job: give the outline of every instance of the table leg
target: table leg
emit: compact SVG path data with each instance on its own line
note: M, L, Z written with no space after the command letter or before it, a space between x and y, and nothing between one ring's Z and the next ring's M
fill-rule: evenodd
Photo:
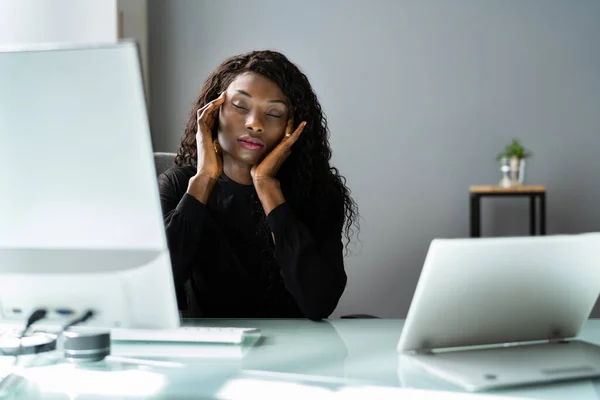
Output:
M536 195L532 195L528 198L530 198L530 208L529 212L530 216L530 235L532 236L536 235Z
M546 195L547 194L543 193L540 196L540 234L542 235L546 235Z
M480 196L477 194L471 194L470 199L470 237L480 237Z

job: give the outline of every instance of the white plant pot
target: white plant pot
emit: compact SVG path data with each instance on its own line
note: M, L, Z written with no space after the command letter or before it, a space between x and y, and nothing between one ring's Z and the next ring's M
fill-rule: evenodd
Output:
M512 157L510 160L510 178L513 185L520 185L524 184L525 180L525 175L526 159L520 159L516 157Z
M519 184L524 184L525 182L526 162L526 160L525 159L521 159L519 165L519 179L518 177Z

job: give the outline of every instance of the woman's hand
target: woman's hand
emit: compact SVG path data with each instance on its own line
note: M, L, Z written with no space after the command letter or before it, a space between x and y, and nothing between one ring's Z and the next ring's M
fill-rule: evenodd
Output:
M221 149L217 140L212 140L212 133L215 121L218 116L220 107L225 102L225 91L218 98L210 102L197 111L197 131L196 135L197 153L197 175L205 176L212 179L218 179L222 172L222 162Z
M257 186L269 180L276 180L276 175L279 169L291 152L291 149L293 145L298 139L307 123L304 120L292 133L293 123L290 119L287 125L285 135L282 140L259 164L255 165L251 168L251 174L254 185Z
M252 167L251 172L252 179L264 211L265 215L269 215L271 211L285 201L279 182L275 177L280 167L291 152L291 147L298 139L307 122L302 122L292 134L293 124L290 119L286 128L286 132L284 137L280 143L258 164Z
M196 135L197 153L197 169L196 173L189 181L187 192L201 202L207 205L208 198L217 180L222 173L223 168L221 150L220 146L217 140L212 140L212 131L221 106L225 100L225 91L218 98L210 102L197 111L197 131Z

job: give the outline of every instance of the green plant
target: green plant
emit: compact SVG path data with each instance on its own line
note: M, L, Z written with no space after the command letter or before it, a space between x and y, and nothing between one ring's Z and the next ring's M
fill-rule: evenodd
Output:
M504 151L498 154L497 160L504 158L509 158L515 157L519 159L524 159L533 156L531 152L523 147L518 139L513 139L513 141L506 147Z

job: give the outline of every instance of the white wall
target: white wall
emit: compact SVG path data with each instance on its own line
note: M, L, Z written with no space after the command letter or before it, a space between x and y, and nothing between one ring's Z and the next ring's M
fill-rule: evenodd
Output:
M117 4L115 0L0 0L0 45L10 45L23 43L88 42L104 42L117 40Z
M149 102L149 93L148 84L149 80L148 57L147 20L147 0L0 0L0 45L15 45L33 43L58 43L62 42L79 43L105 43L115 41L119 39L135 39L139 44L141 61L145 82L147 99Z
M147 0L117 0L117 6L120 16L119 27L119 38L130 39L135 39L138 43L140 50L140 55L146 89L146 95L148 103L149 101L149 80L148 53L147 16Z

